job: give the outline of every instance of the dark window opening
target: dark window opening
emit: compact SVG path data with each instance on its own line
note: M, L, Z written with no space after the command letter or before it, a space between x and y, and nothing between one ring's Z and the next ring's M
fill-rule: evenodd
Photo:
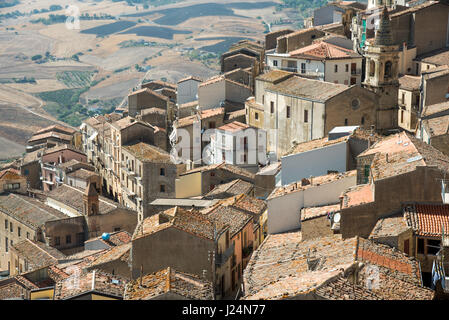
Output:
M288 105L286 110L287 112L287 116L286 114L287 118L290 118L291 114L291 107L289 106Z
M427 253L431 255L436 255L440 249L440 240L432 240L428 239L427 242Z
M418 238L417 243L417 253L422 254L424 254L424 239L420 238Z
M66 235L66 244L70 244L71 242L71 235Z

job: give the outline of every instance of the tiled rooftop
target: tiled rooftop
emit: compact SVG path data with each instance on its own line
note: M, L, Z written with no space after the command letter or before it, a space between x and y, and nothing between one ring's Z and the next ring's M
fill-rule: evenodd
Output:
M259 80L272 83L275 83L286 80L290 77L294 76L294 73L291 73L286 71L278 70L271 70L259 76L255 79Z
M129 243L131 240L131 235L126 231L118 231L108 234L110 235L108 240L104 240L101 236L87 240L86 242L97 241L101 241L111 247L118 246Z
M197 114L179 119L178 118L176 127L181 128L181 127L185 127L191 125L199 119L203 120L206 119L216 116L225 114L225 112L224 108L212 108L214 109L209 109L201 111L199 114Z
M155 162L170 163L171 159L170 154L163 150L159 148L148 143L142 142L134 142L123 146L123 148L129 152L134 156L141 161L146 162Z
M417 57L415 60L436 65L438 66L443 65L445 65L449 63L449 49L447 48L442 48L444 49L439 49L423 55Z
M215 164L207 166L204 166L192 169L180 175L185 175L198 172L206 172L214 170L224 170L249 179L254 180L256 175L244 169L237 166L232 165L222 162L224 163L219 164Z
M76 170L67 174L68 177L70 177L78 179L86 180L91 177L99 175L96 172L84 169L85 168L80 168Z
M0 180L11 180L25 178L21 176L19 171L15 169L11 168L10 168L8 169L7 169L0 171Z
M246 194L250 192L254 188L253 184L240 179L236 179L227 183L221 184L217 186L203 197L209 199L209 198L213 199L218 198L225 198L238 195L245 193Z
M133 240L150 235L171 227L177 228L184 231L199 237L214 240L214 221L203 215L197 212L186 210L178 207L174 207L163 212L152 216L145 219L137 226L133 236ZM215 227L218 234L226 227L217 223Z
M316 218L320 217L325 216L329 213L333 212L335 213L340 211L340 204L334 204L332 205L321 206L315 207L310 207L301 209L301 221L305 221Z
M166 293L171 293L190 300L214 300L212 283L198 277L199 276L179 272L171 268L166 268L155 273L146 275L127 284L125 292L125 300L145 300L154 299Z
M381 238L386 237L395 237L399 235L409 229L409 228L403 214L396 214L392 216L381 218L378 220L369 237L371 239Z
M412 228L417 235L432 237L441 237L443 226L446 234L449 234L449 205L445 204L426 204L415 204L405 205L403 209L404 211L404 219L406 220L407 226Z
M438 117L422 120L422 124L430 136L430 137L434 137L448 134L449 132L449 115L444 115Z
M83 194L85 190L80 189L63 184L57 188L49 192L47 196L51 199L61 202L67 205L76 210L81 214L83 213ZM118 208L119 204L112 201L102 196L99 196L99 214L106 214Z
M423 117L427 117L435 114L438 113L446 111L449 111L449 103L447 100L446 102L438 103L439 104L427 105L425 106L423 112L422 110L422 115Z
M68 218L68 216L50 207L35 199L29 197L16 194L10 194L6 195L0 195L0 210L14 217L25 224L34 227L32 228L42 227L45 222L55 220Z
M106 273L98 270L94 270L83 274L79 278L79 285L75 286L73 284L73 280L69 281L64 280L57 283L55 287L54 300L61 300L70 299L82 294L91 293L96 293L103 294L114 297L121 300L123 297L125 287L127 280L119 276Z
M77 131L73 129L68 127L62 126L58 124L55 124L41 129L35 132L35 134L39 134L50 131L57 130L61 131L69 135L71 135L75 133Z
M46 155L57 152L68 150L84 155L84 153L80 150L75 147L75 146L68 144L61 144L56 146L45 150L43 154Z
M58 132L56 132L50 131L52 132L48 132L40 134L33 135L28 141L28 143L37 141L43 139L55 138L69 142L72 140L72 136L70 135L63 134Z
M358 185L350 188L345 191L343 195L343 208L345 208L359 205L369 203L374 201L374 192L370 184L361 184L363 185Z
M232 122L219 127L218 129L223 131L232 132L232 133L250 128L250 126L246 124L236 121L234 121Z
M113 247L107 250L96 258L89 264L89 268L93 268L98 267L103 264L114 261L119 260L126 262L128 262L131 248L131 243L126 243L128 244L124 244L117 246Z
M434 166L443 171L449 171L449 157L448 157L433 147L405 132L391 135L374 144L373 146L361 153L358 157L361 157L375 154L371 167L371 173L375 180L382 179L410 172L415 170L417 166Z
M112 127L113 126L118 129L121 130L125 129L137 123L139 123L150 127L150 125L143 122L137 120L129 116L128 116L112 123Z
M333 59L345 59L362 58L360 55L351 50L329 43L321 41L299 49L290 52L290 57L294 58L309 59L314 60Z
M267 200L278 197L295 192L301 191L309 188L325 184L334 182L340 179L346 178L351 176L355 176L357 173L356 170L349 171L342 173L331 173L326 175L310 178L313 180L305 179L310 183L302 186L301 181L292 183L288 185L284 186L278 187L270 194Z
M284 156L305 152L337 144L348 140L350 136L348 135L349 136L344 136L336 139L330 140L326 137L320 139L316 139L294 145L291 149L284 154Z
M400 89L402 89L410 91L419 90L420 82L421 82L421 78L422 77L418 76L405 75L400 77L399 78Z
M220 225L225 225L229 226L230 234L231 238L241 231L251 220L252 216L234 207L221 204L213 206L215 207L212 210L208 211L206 215L208 219L215 222Z
M203 81L199 78L194 76L189 76L187 77L182 79L178 81L178 84L183 82L186 81L190 80L194 80L198 82L202 82Z
M27 261L31 270L37 269L51 265L56 265L58 261L66 258L66 256L58 250L43 243L29 240L30 239L26 239L22 241L13 245L12 248L19 256Z
M291 298L301 294L314 293L323 298L332 299L433 299L434 291L421 287L421 277L418 261L407 257L404 253L384 245L380 245L358 237L343 240L339 235L330 236L301 241L300 232L269 235L254 253L244 273L245 293L244 299L282 299ZM365 286L365 279L369 275L370 265L378 268L380 275L380 290L370 290ZM359 269L359 282L351 289L348 282L341 277L354 273L354 267ZM364 265L357 264L362 261Z
M325 299L330 300L382 300L382 298L370 290L365 287L366 286L351 283L348 279L341 275L336 277L330 281L326 284L320 287L316 291L317 295Z
M266 89L267 91L276 92L283 94L291 95L296 97L309 99L313 101L324 102L350 89L350 87L346 85L327 82L303 78L298 76L294 76L277 84L268 85Z
M302 241L299 231L293 233L273 234L269 235L254 253L244 272L245 292L245 299L279 299L293 297L298 294L309 292L317 288L327 280L339 274L341 268L348 269L354 262L357 243L357 238L342 240L340 236L329 236Z

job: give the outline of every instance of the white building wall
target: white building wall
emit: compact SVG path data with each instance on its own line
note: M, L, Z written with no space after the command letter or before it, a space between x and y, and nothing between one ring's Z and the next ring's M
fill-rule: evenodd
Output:
M341 172L345 172L347 163L347 150L348 146L346 141L333 145L300 153L285 156L281 158L282 170L281 169L282 184L286 185L304 178L308 178L311 176L319 176L327 174L329 169L330 170Z
M284 196L268 200L267 205L268 218L267 219L267 230L268 234L274 234L294 230L301 227L300 210L304 205L303 192L295 192Z
M294 141L298 143L308 141L315 139L322 138L324 134L324 115L325 109L324 104L302 99L295 97L283 95L267 91L265 101L265 111L264 118L265 124L264 128L268 128L268 151L277 153L278 158L290 149ZM308 122L304 123L304 110L308 110ZM287 118L287 106L290 106L291 113L290 118ZM271 113L271 109L270 104L272 100L274 103L274 113Z
M71 177L67 177L67 184L71 186L79 188L86 189L87 185L86 181L78 179Z
M226 96L225 79L203 86L198 87L198 100L199 108L202 110L210 109L220 107L220 102L225 101Z
M339 203L339 198L342 193L347 189L356 185L357 183L357 176L356 174L343 178L335 181L331 183L321 185L306 189L300 192L304 193L304 207L310 207L321 206Z
M325 76L324 81L329 82L350 85L351 83L351 78L356 78L356 84L359 85L361 84L361 78L362 58L353 58L355 59L333 60L327 60L325 67ZM356 62L356 70L358 73L354 75L351 72L351 64ZM336 73L335 71L335 65L339 66ZM348 65L348 71L346 71L346 65Z
M273 234L295 230L301 227L301 218L300 213L302 208L328 205L338 203L341 193L348 188L356 185L357 176L353 175L335 181L331 183L316 186L268 200L267 204L268 208L268 213L267 226L269 234Z
M178 105L190 102L197 100L198 88L198 86L201 82L191 79L182 82L178 84L177 91L177 101Z

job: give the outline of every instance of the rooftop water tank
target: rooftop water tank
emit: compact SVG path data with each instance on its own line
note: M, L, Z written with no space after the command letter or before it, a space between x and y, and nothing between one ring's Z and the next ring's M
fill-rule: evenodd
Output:
M110 239L110 234L108 233L103 233L102 235L102 239L106 241Z

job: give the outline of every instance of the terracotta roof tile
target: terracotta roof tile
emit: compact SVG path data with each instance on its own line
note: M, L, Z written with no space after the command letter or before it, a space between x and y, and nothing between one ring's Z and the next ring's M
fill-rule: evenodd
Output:
M125 300L143 300L156 299L160 296L167 293L175 294L190 300L213 300L214 296L212 283L204 280L195 275L183 273L177 271L171 268L167 268L151 274L146 275L127 284L125 291Z
M312 177L312 181L306 179L308 184L302 186L301 182L295 182L288 185L275 188L269 196L267 200L278 197L295 192L297 192L313 187L329 183L345 178L357 175L357 170L348 171L343 173L332 173L325 175L316 177Z
M70 299L86 293L97 293L115 297L117 299L122 299L123 297L125 287L127 280L117 275L112 275L108 273L97 270L95 270L82 274L78 279L78 285L74 286L72 281L63 280L57 283L55 287L54 300L61 300Z
M404 206L404 217L407 222L407 225L413 229L417 235L432 237L441 237L443 228L444 226L445 234L449 234L449 205L443 204L412 204Z
M276 92L283 94L291 95L297 97L310 99L314 101L324 102L350 89L352 87L345 85L303 78L298 76L293 76L279 83L267 85L266 91Z
M315 60L332 59L341 59L362 58L361 56L353 51L330 43L324 42L318 42L307 46L290 52L290 58L298 58Z

